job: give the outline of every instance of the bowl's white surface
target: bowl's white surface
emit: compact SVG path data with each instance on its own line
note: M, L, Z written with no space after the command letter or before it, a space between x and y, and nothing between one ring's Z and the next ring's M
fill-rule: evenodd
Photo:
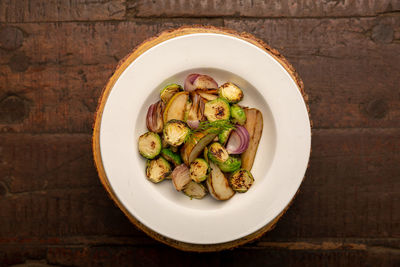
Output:
M210 33L197 33L174 38L154 46L136 59L121 75L112 89L104 107L100 129L100 146L102 161L109 183L117 198L133 216L146 226L164 236L183 242L198 244L214 244L235 240L254 232L270 222L287 206L301 184L308 162L311 140L310 124L305 104L295 82L282 66L271 56L261 49L243 40L226 35ZM252 172L255 178L254 186L246 194L237 194L230 200L223 202L216 201L209 196L202 200L191 200L181 193L176 192L170 181L166 180L159 184L153 184L145 178L145 160L139 155L137 145L138 137L146 131L145 116L149 105L159 100L159 89L170 82L182 84L186 75L194 72L207 74L215 78L219 84L228 81L234 82L242 88L245 96L241 104L257 108L263 112L264 126L263 133Z

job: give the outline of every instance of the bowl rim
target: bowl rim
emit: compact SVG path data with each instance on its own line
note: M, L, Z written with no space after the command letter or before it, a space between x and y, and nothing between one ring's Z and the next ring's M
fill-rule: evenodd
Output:
M101 156L100 149L100 128L103 111L109 95L117 80L129 65L142 54L151 48L163 42L173 38L190 34L205 33L211 33L231 36L248 42L260 48L272 56L288 73L291 76L302 96L306 106L311 128L312 126L308 102L308 97L304 90L304 84L292 65L287 60L284 56L261 40L250 34L244 32L240 33L234 30L230 29L212 26L200 26L183 26L179 28L164 31L155 36L144 41L133 49L127 56L120 60L111 76L102 90L95 115L92 139L92 147L93 157L100 181L107 192L109 196L135 226L152 238L168 245L184 251L207 252L217 251L234 248L257 239L261 237L266 232L273 229L280 218L288 209L299 192L300 188L279 215L276 216L272 221L253 233L238 239L223 243L213 244L195 244L178 241L164 236L154 231L143 224L132 215L124 206L118 198L112 188L106 175ZM309 165L308 163L306 171ZM304 181L304 175L302 182Z

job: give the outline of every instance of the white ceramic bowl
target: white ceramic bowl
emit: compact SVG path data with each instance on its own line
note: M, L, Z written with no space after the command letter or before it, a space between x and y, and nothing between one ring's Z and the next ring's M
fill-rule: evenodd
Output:
M264 50L244 40L227 35L212 33L198 33L176 37L163 42L147 50L132 62L119 77L115 83L106 101L100 123L100 147L102 163L107 177L107 181L118 201L130 215L152 230L164 236L178 241L195 244L216 244L239 239L257 231L277 217L289 203L299 188L305 173L309 159L311 138L310 123L305 103L296 83L283 66ZM244 90L244 99L240 104L259 109L263 113L264 125L263 133L252 170L256 182L246 194L237 194L228 201L217 201L209 196L202 200L190 199L183 194L176 191L170 181L166 180L159 184L153 184L145 178L145 159L138 154L137 138L147 130L145 120L147 109L150 104L158 101L160 88L169 83L183 84L185 76L193 72L211 75L220 84L226 81L232 81Z

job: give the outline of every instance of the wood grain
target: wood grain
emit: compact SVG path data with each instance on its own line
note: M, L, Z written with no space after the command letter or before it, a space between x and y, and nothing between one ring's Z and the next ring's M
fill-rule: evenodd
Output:
M0 267L20 263L88 266L93 265L139 265L154 266L161 263L201 265L308 266L399 266L400 245L399 181L399 121L400 100L398 87L400 34L399 1L388 0L334 1L241 1L99 0L24 0L20 1L4 0L0 2ZM94 112L102 88L118 62L136 45L165 29L178 27L185 24L210 24L252 33L283 53L295 67L304 81L314 123L311 164L297 199L273 230L257 241L235 250L208 254L183 253L160 244L133 227L120 211L108 198L99 183L90 153L91 126Z
M100 0L96 1L88 0L72 0L68 1L60 0L2 0L0 3L0 22L39 22L72 21L106 20L120 20L124 18L126 10L125 0Z
M199 17L203 16L216 17L232 16L235 17L274 17L278 18L287 17L323 17L372 16L377 15L382 13L398 11L400 8L400 3L395 0L387 0L335 1L328 1L320 0L314 1L294 0L264 1L254 0L227 0L223 1L215 0L198 1L194 0L184 1L162 0L147 1L145 0L128 0L127 15L134 17Z

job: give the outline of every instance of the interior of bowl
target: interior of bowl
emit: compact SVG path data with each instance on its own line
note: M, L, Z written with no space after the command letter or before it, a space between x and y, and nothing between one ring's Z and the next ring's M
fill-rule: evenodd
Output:
M127 66L125 70L117 77L105 102L101 118L99 137L101 160L107 179L106 183L116 200L129 214L148 228L166 237L182 242L196 244L218 244L238 239L255 232L270 222L281 213L290 202L300 185L307 167L311 142L310 124L306 107L298 86L286 69L266 51L244 40L229 35L210 33L199 33L176 37L163 42L148 49ZM168 83L177 83L182 84L186 75L194 72L207 74L215 78L219 84L228 81L235 83L243 89L244 95L243 105L257 108L262 112L264 122L263 133L252 170L255 180L253 187L246 194L237 194L228 201L218 201L208 197L202 200L190 199L181 193L175 191L170 181L166 180L159 184L154 184L147 180L145 174L145 159L139 155L137 145L138 137L146 131L145 119L148 106L159 100L159 90Z
M274 120L270 109L266 101L255 87L250 82L235 74L224 70L213 68L198 68L187 70L177 73L161 82L153 90L149 90L149 94L146 100L141 107L137 116L134 135L137 141L139 136L147 131L146 124L145 115L149 106L160 99L160 90L166 85L173 83L183 85L186 77L192 73L206 74L214 78L219 85L229 81L239 86L244 91L244 97L239 105L255 108L261 111L263 115L264 127L252 173L256 181L250 190L245 194L236 194L233 198L228 201L217 201L209 195L200 200L195 199L191 199L182 193L176 191L170 180L165 180L161 183L157 184L151 184L152 190L152 194L158 195L167 201L171 201L178 205L191 209L214 210L224 208L227 206L237 206L256 191L263 190L261 186L266 186L263 182L274 157L274 153L276 144L276 134ZM144 178L145 174L146 162L138 152L136 160L141 164L141 173ZM132 149L138 151L137 142Z

